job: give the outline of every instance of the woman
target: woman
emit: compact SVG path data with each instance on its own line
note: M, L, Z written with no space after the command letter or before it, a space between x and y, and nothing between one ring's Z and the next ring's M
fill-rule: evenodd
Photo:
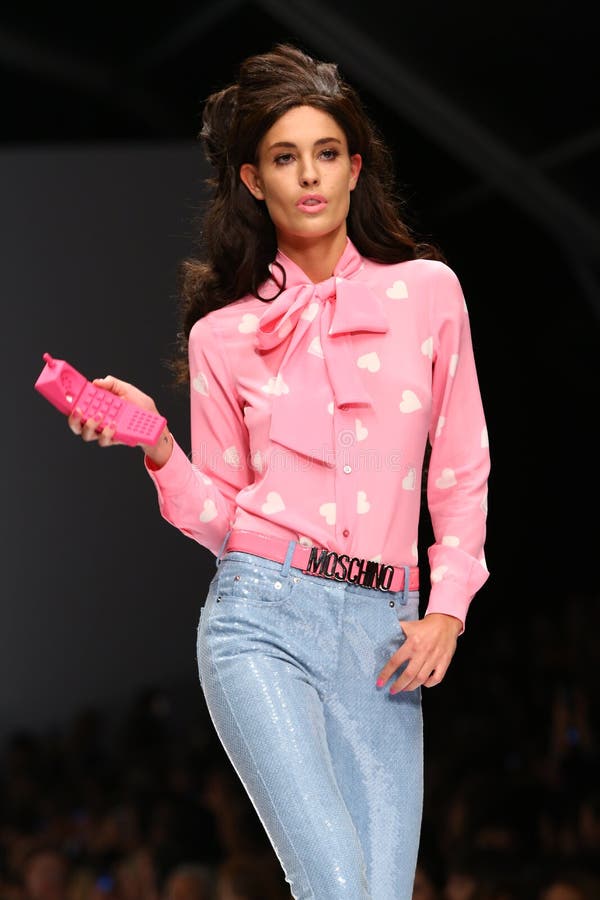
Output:
M316 61L287 44L242 63L238 82L207 98L201 135L216 176L204 223L205 259L183 262L183 340L174 366L179 380L190 384L192 461L166 429L156 447L143 446L146 469L156 485L161 513L170 523L214 553L218 560L197 631L200 681L215 728L274 846L295 899L408 900L412 895L422 811L422 746L421 687L439 684L448 668L472 598L488 577L483 551L489 454L465 303L458 279L435 246L417 242L398 214L388 151L368 119L354 90L340 79L336 66ZM436 540L428 551L432 584L427 607L420 619L417 544L423 464L428 441L427 499ZM154 411L153 399L110 375L98 383ZM72 430L108 446L114 433L72 415Z

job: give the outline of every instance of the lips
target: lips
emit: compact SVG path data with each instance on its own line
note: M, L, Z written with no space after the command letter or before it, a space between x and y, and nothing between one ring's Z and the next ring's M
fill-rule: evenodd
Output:
M321 195L313 194L302 196L297 202L296 205L300 210L309 214L313 214L319 212L327 206L327 199Z

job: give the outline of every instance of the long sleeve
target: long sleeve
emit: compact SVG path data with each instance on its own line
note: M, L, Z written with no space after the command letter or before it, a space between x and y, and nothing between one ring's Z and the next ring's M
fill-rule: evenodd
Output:
M253 473L249 466L248 439L242 407L237 396L220 337L211 327L210 314L195 322L189 337L191 461L186 455L179 444L175 441L171 456L164 466L156 470L152 469L145 457L145 466L157 489L159 508L163 517L181 531L217 555L227 532L231 528L235 514L237 494L253 480Z
M487 508L487 487L490 464L487 431L474 358L467 308L458 278L448 266L442 266L432 295L433 349L432 414L429 436L431 451L427 484L427 496L435 542L428 550L431 576L431 590L426 613L441 612L457 616L464 624L471 599L489 577L484 555Z

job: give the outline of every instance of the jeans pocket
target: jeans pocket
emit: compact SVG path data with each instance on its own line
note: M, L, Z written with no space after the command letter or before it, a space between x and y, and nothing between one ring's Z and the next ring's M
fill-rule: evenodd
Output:
M278 605L288 600L291 595L294 583L290 574L284 576L275 569L264 567L250 561L231 560L225 559L220 563L217 586L217 602L226 602L230 599L241 601L246 605L253 606Z
M406 640L407 635L403 627L403 622L410 621L416 621L419 617L419 591L415 590L409 592L404 603L396 605L395 618L402 641Z

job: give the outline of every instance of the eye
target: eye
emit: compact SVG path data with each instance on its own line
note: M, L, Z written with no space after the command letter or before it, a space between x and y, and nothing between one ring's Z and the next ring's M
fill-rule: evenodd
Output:
M321 155L325 160L333 160L339 156L339 150L332 148L327 148L322 150Z
M281 154L275 157L274 162L277 165L287 165L293 159L293 155L290 153L284 153L286 154Z

